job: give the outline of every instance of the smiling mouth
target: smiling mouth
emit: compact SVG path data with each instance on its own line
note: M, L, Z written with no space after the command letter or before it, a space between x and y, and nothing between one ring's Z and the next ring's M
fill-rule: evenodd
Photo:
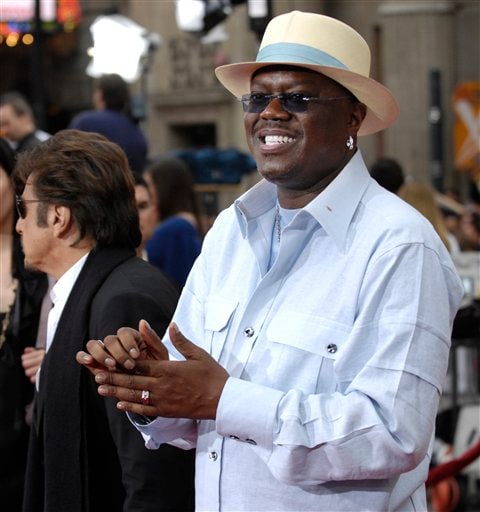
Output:
M295 139L287 136L269 135L268 135L264 137L264 143L267 145L271 145L286 144L291 143L295 141Z

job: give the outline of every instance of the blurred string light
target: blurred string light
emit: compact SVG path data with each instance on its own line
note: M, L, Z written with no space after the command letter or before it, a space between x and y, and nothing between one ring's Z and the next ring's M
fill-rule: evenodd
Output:
M26 46L33 44L34 40L33 34L27 33L22 36L22 40L23 44L28 45Z
M17 45L19 38L19 34L15 32L12 32L8 34L6 38L6 45L9 47L14 47Z
M159 47L161 39L159 35L150 33L144 28L122 15L108 15L97 17L90 27L90 31L92 35L94 46L86 51L92 59L88 66L86 72L90 77L98 77L104 74L116 73L129 83L134 82L141 76L144 65L144 61L151 52Z
M11 47L17 46L17 44L21 43L28 46L34 43L33 35L30 33L34 31L35 5L35 0L0 0L0 44L4 43ZM80 22L82 14L80 4L80 0L39 0L41 28L44 33L70 32L74 30ZM18 37L13 36L9 37L10 34L17 34Z

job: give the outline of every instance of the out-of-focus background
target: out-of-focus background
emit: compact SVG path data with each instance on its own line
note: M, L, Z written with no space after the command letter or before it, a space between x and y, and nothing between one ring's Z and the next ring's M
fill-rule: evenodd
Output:
M455 190L463 200L468 194L471 183L480 181L479 145L480 7L478 0L76 0L0 0L0 93L15 90L24 94L33 106L39 128L51 133L66 127L75 114L91 106L93 74L116 72L127 73L133 96L135 113L148 138L151 158L165 151L205 147L246 149L240 104L217 83L213 70L218 65L241 60L254 60L263 28L271 16L295 9L327 14L350 24L364 36L372 50L372 76L387 85L397 97L401 108L401 117L387 132L361 139L360 145L368 165L385 155L400 161L407 175L431 181L437 190ZM239 176L233 176L215 181L234 182Z

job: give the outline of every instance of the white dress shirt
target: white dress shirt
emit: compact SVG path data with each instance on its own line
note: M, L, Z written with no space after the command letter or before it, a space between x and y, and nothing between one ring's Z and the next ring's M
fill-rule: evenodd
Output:
M48 351L54 338L57 327L67 301L74 285L85 263L89 253L87 253L81 258L61 276L51 289L50 292L50 297L53 305L48 315L46 339L45 351ZM36 379L36 388L39 389L39 383L41 367L37 370Z
M209 233L184 289L174 319L185 336L209 352L230 374L218 406L216 421L157 419L147 425L136 423L150 449L179 438L197 448L196 481L196 508L203 511L412 511L427 510L424 483L427 476L435 417L448 363L451 325L464 290L448 253L431 226L418 212L371 179L359 151L326 189L297 214L282 231L279 251L273 266L269 266L277 188L262 180L219 216Z

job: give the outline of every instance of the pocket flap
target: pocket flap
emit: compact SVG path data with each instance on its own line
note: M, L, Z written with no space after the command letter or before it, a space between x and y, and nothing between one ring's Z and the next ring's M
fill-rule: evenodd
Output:
M209 299L206 304L205 323L205 330L220 331L225 328L228 324L232 315L234 312L238 304L227 300L219 299Z
M274 343L279 343L287 345L332 359L336 359L351 331L351 327L325 318L308 315L300 313L290 312L288 316L288 323L282 318L274 319L267 328L267 336L269 340Z

